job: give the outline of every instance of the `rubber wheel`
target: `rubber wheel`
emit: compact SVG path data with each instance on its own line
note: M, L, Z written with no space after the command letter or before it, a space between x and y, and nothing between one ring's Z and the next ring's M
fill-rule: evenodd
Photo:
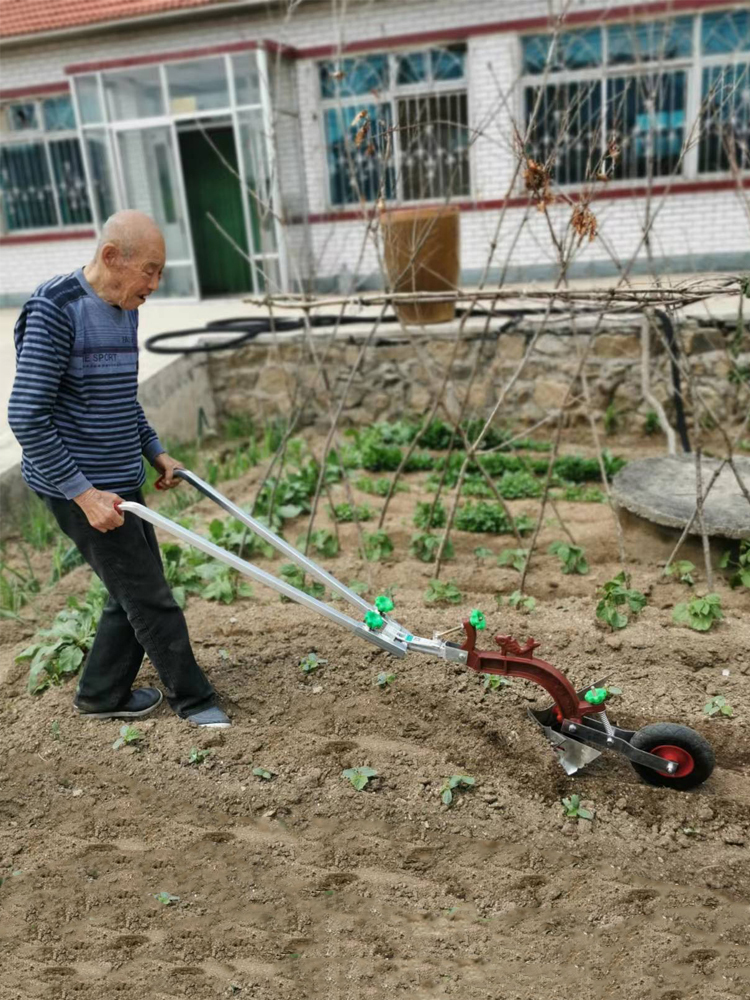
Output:
M711 774L715 765L715 757L712 747L700 734L686 726L669 723L648 725L636 732L631 741L631 745L641 750L657 754L678 764L676 771L671 775L631 761L634 770L647 783L657 786L668 787L678 790L687 790L702 784Z

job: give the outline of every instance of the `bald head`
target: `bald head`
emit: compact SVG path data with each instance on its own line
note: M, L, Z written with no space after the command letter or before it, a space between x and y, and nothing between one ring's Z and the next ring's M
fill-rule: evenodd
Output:
M158 286L165 263L165 242L157 224L151 217L137 210L123 210L109 217L102 228L94 259L85 271L86 276L98 294L108 302L128 310L138 308Z

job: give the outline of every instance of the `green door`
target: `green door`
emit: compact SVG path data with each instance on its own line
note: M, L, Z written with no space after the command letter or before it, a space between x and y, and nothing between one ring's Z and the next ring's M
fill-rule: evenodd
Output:
M239 172L232 127L206 127L207 139L200 130L183 131L178 134L188 209L201 294L205 296L233 294L252 291L250 264L208 218L209 212L235 244L248 253L239 181L226 164Z

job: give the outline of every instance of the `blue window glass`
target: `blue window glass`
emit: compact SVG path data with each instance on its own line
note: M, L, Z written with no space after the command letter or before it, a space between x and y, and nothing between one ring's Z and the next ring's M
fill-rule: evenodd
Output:
M6 112L7 127L9 131L18 131L35 130L39 128L36 103L30 102L24 102L22 103L15 103L8 106Z
M390 104L353 105L345 109L332 108L325 111L325 128L331 205L358 203L361 197L370 202L382 193L385 198L394 198L396 188L392 158L386 167L384 161L388 131L391 127L391 115ZM352 125L354 118L362 110L367 111L371 124L370 132L367 138L358 148L353 139L362 124L361 119ZM373 149L368 153L370 143Z
M704 68L702 84L702 116L698 160L700 172L715 172L750 168L750 62Z
M671 174L678 166L684 139L686 96L686 72L679 71L613 78L607 81L607 132L615 135L620 149L620 157L614 163L611 175L614 179L644 178L650 176L663 176Z
M704 54L715 54L739 52L750 50L750 10L736 10L702 14L702 50Z
M556 40L554 35L537 35L525 36L522 40L523 62L524 73L543 73L548 62L550 71L569 69L579 69L595 67L602 64L602 32L598 27L579 31L561 33Z
M692 37L693 19L689 17L681 17L667 22L659 21L618 24L608 29L608 61L610 65L686 57L692 54Z
M539 163L552 164L552 173L559 184L581 183L591 176L598 164L601 153L602 101L602 87L599 81L580 81L544 86L535 119L530 132L527 154ZM525 92L525 119L527 123L531 120L539 95L539 87L526 87Z
M365 95L374 90L380 91L388 87L389 80L387 55L380 54L358 58L348 58L338 61L329 61L321 64L319 68L320 75L321 95L324 98L347 97Z
M427 61L424 52L417 52L397 57L397 68L396 83L400 85L406 85L421 82L427 80Z
M45 99L42 104L44 123L44 128L51 131L58 130L74 130L76 126L75 116L71 97L67 94Z
M433 49L430 54L433 78L437 81L454 80L464 78L465 46L454 46L441 49Z

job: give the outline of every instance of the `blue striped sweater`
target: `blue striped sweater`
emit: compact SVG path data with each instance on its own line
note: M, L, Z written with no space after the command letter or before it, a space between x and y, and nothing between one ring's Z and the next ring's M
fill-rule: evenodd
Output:
M145 482L142 454L151 462L163 449L154 430L149 426L137 397L138 379L137 310L125 311L107 303L95 293L79 269L71 274L57 277L39 286L24 306L14 330L17 366L9 407L9 425L22 447L22 474L28 486L42 495L71 499L91 487L122 493L133 492Z

